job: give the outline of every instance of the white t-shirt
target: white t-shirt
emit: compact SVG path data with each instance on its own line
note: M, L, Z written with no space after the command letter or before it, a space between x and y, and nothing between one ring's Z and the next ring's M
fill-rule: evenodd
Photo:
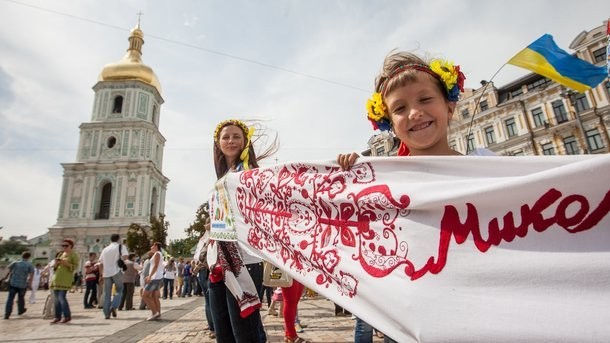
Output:
M164 264L163 257L161 253L162 252L156 251L151 258L150 266L151 280L159 280L163 279L164 268ZM155 255L158 255L159 257L158 265L154 275L152 273L154 269L155 263Z
M115 275L121 271L117 264L119 257L119 242L112 242L106 247L102 251L99 260L103 267L103 277L111 277ZM123 256L128 256L127 248L123 245L121 249Z

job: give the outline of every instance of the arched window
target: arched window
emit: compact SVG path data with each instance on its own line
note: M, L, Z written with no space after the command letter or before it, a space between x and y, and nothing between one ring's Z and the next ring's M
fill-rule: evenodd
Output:
M116 96L114 99L114 101L112 113L122 113L123 99L123 97L121 96Z
M99 209L96 219L109 219L110 213L111 204L112 184L107 182L102 188Z
M150 212L151 210L150 215L155 217L156 219L158 214L157 211L157 197L158 197L156 188L153 188L151 197Z
M156 124L157 114L157 106L155 105L153 105L152 118L152 123L155 124Z

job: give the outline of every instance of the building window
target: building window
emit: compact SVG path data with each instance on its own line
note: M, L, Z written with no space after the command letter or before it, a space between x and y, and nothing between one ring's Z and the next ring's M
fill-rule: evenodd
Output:
M488 109L489 107L487 101L488 100L482 100L480 103L480 108L481 112L482 112Z
M113 108L112 113L121 113L122 111L123 102L123 98L122 96L118 96L114 98Z
M385 150L383 146L381 146L376 148L376 156L383 156L385 154Z
M546 78L542 78L532 83L527 85L527 87L528 91L533 90L537 88L543 88L552 83L550 79Z
M466 144L467 150L468 153L474 151L474 137L473 133L470 133L469 135L465 137Z
M490 145L496 143L495 135L494 131L493 126L490 126L485 128L485 133L487 144Z
M586 136L588 143L588 145L592 151L595 151L603 148L604 147L602 139L600 134L597 128L586 131Z
M513 151L513 152L509 154L512 156L524 156L524 154L523 150L519 150L515 151Z
M566 154L570 155L574 155L579 154L579 151L577 142L575 137L573 136L568 136L570 137L566 137L563 139L564 147L565 145Z
M535 127L538 128L543 126L545 121L544 118L544 114L541 108L539 107L536 108L531 111L531 112Z
M606 55L606 47L602 47L602 48L596 50L592 52L594 63L603 62L604 62L607 60Z
M99 211L96 219L109 219L111 204L112 184L107 182L101 189L101 195L100 200Z
M589 109L590 107L588 100L585 94L576 94L574 98L574 106L577 113L580 113L584 111Z
M515 119L514 118L510 118L506 120L505 119L505 124L507 132L507 136L510 137L516 136L517 135L517 131Z
M469 116L469 110L468 108L464 108L461 112L462 117L464 118L468 118Z
M567 114L563 101L559 100L557 100L552 103L553 110L557 124L559 124L568 121L568 117Z
M511 97L513 98L517 97L522 94L523 94L523 90L520 88L511 92Z
M542 147L543 153L545 155L555 155L555 150L552 142L541 145L543 146Z

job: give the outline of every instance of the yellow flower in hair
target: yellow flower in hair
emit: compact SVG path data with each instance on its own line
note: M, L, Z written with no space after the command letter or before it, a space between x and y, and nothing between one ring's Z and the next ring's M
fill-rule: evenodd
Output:
M381 93L375 92L372 97L368 99L366 105L369 118L375 121L381 120L385 115L386 111L386 107L383 101Z
M249 127L248 130L246 138L246 144L244 149L241 153L240 156L240 160L244 161L243 162L244 170L248 170L250 169L249 162L249 148L251 144L251 140L254 133L255 129L254 127Z
M455 68L452 62L440 59L436 59L430 62L430 69L440 77L445 86L447 90L451 90L454 87L458 80L459 70Z

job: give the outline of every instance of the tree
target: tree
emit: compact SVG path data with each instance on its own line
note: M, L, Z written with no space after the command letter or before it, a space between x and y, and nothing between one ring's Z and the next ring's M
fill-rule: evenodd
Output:
M173 240L169 243L168 250L173 256L187 256L191 254L192 248L196 246L200 238L205 231L205 225L209 220L209 206L207 202L200 206L196 212L196 217L194 222L187 228L185 230L187 237L183 239Z
M6 255L21 255L24 251L28 250L28 247L16 240L7 240L0 243L0 257L2 257Z
M153 216L152 215L150 220L151 226L151 243L157 242L161 243L163 247L166 247L169 226L169 222L164 220L166 215L160 213L158 218Z
M199 237L189 237L175 240L171 240L168 247L168 252L173 256L189 256L193 247L197 244Z
M187 237L196 237L198 240L202 236L205 231L205 225L209 220L210 215L209 214L209 204L206 202L200 206L197 211L195 220L189 227L185 229L186 234L187 232Z
M138 224L132 223L129 228L126 239L126 243L129 250L134 252L138 256L142 256L150 250L151 244L148 233L145 228Z

